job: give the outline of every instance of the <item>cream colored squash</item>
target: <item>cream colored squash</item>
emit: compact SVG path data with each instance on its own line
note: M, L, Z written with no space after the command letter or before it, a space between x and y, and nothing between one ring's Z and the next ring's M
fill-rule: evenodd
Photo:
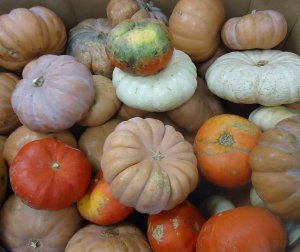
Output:
M287 107L281 106L275 106L269 107L261 106L251 112L248 119L255 124L260 127L263 131L273 127L280 121L286 118L300 114L300 111L289 109Z
M224 99L235 103L250 104L257 103L266 106L277 106L277 105L293 103L300 100L300 56L294 53L277 50L247 50L249 51L235 52L228 53L220 57L211 65L207 71L206 76L208 87L214 94Z
M172 58L165 69L162 70L156 74L144 77L142 76L137 76L123 72L119 68L115 68L113 72L113 84L116 88L116 92L119 99L128 106L134 108L146 111L161 112L173 109L181 105L191 98L195 91L197 86L197 73L195 64L191 60L189 56L183 52L175 49Z

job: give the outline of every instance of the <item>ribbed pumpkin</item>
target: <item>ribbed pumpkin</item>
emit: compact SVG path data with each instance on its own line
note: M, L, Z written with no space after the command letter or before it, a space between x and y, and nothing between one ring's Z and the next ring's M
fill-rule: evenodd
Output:
M254 10L249 14L239 17L230 18L224 25L221 32L222 40L227 47L234 50L259 49L270 49L276 46L281 42L282 42L287 34L287 30L288 26L285 18L280 12L272 10L266 10L258 11Z
M90 18L82 21L70 30L68 40L67 54L73 56L80 62L87 66L93 74L98 75L102 75L106 77L111 78L113 69L114 68L110 61L107 57L105 50L105 46L107 37L112 28L111 22L106 18L102 18L94 19Z
M300 221L300 182L299 178L300 170L300 161L299 157L300 145L300 115L282 120L275 126L265 131L262 135L258 143L251 152L250 159L250 164L252 171L252 183L258 195L264 202L267 208L271 210L278 215L284 218Z
M12 107L11 102L11 95L17 84L20 79L17 75L11 73L5 72L1 73L0 74L0 134L4 134L11 133L14 129L20 125L20 124L19 120Z
M107 5L106 10L107 16L114 26L123 21L127 19L136 20L143 18L154 18L164 22L164 24L168 25L168 18L162 11L162 10L155 6L151 0L110 0Z
M32 141L45 138L54 138L63 142L75 148L77 147L77 142L75 138L72 134L71 132L67 131L68 130L58 132L51 134L47 134L34 131L31 130L25 126L20 126L10 134L4 144L3 155L4 158L6 162L10 165L20 149L26 144Z
M115 88L112 83L111 79L100 75L94 75L93 78L94 81L95 95L94 103L93 103L85 117L78 122L79 125L87 127L88 126L97 126L101 125L111 119L121 106L121 103L117 97Z
M81 134L78 142L79 148L80 150L84 152L86 156L92 167L93 171L94 174L101 170L101 165L102 151L104 143L107 137L115 128L122 120L118 119L113 119L99 126L93 127L89 127Z
M55 55L44 55L39 58L27 64L23 71L23 78L18 84L12 95L12 106L22 124L35 131L44 132L55 132L64 130L70 128L86 114L94 101L95 93L92 76L87 67L77 61L74 57L66 55L57 56Z
M225 12L222 0L179 0L175 6L171 14L169 21L170 32L173 39L174 47L188 54L194 62L204 61L210 58L216 51L220 41L220 33L221 27L225 19Z
M179 126L186 130L190 132L197 132L198 130L205 121L211 117L223 113L223 109L220 100L208 90L207 86L203 79L199 77L197 79L197 88L193 96L187 102L180 106L172 110L166 112L167 116L174 122Z
M76 231L80 228L83 223L83 221L75 206L56 211L37 210L28 206L16 195L11 195L7 200L1 209L0 214L0 242L10 251L25 251L52 252L54 251L59 252L63 252L69 240Z
M29 9L23 8L17 8L12 10L9 14L5 14L0 17L1 34L0 35L0 66L10 70L16 70L21 71L24 66L33 59L45 54L59 54L63 52L67 38L66 29L63 21L54 12L47 8L41 6L37 6Z
M171 126L165 125L159 120L148 118L144 119L136 117L120 123L110 135L106 138L103 149L103 155L101 161L101 166L105 180L111 185L111 190L114 197L118 199L121 203L127 206L133 207L140 212L154 214L174 207L185 200L189 193L193 191L198 183L199 177L196 158L191 144L185 141L181 133L177 131Z
M103 226L95 225L91 224L84 227L74 234L72 238L69 241L66 247L65 252L73 252L78 251L82 252L97 251L106 251L119 252L123 251L138 252L151 252L151 249L148 243L146 238L141 230L137 227L131 224L125 223L115 225L107 226Z

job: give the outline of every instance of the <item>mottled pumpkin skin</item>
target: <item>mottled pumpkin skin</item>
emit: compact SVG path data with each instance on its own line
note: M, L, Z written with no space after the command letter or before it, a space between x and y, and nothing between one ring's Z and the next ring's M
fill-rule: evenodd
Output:
M223 187L230 188L238 187L244 185L250 181L251 175L251 170L249 162L250 151L252 150L259 140L261 133L259 127L245 118L234 114L221 114L210 118L199 129L195 138L194 147L198 162L198 164L204 177L213 184Z
M144 76L153 74L164 68L172 57L174 48L173 47L171 37L166 26L159 21L152 19L145 19L134 22L134 21L127 20L119 24L111 30L107 38L106 52L113 65L119 68L125 72Z

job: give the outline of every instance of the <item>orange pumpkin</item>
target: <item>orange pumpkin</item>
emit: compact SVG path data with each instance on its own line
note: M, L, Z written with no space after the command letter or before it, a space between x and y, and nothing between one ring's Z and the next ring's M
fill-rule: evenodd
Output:
M12 107L11 102L11 95L17 84L20 79L17 75L11 73L5 72L1 73L0 74L0 134L6 134L11 133L14 129L20 125L20 124L19 120Z
M154 252L163 252L167 251L178 252L194 252L195 250L197 237L200 230L205 221L204 217L201 214L197 208L188 201L184 201L184 202L172 209L155 215L149 215L148 220L147 229L147 233L148 239L152 248Z
M23 8L18 8L14 9L9 13L0 16L0 24L1 28L0 41L0 66L10 70L15 70L20 71L30 61L42 55L49 54L61 54L64 50L67 38L66 29L63 21L54 12L47 8L41 6L37 6L29 9Z
M225 12L222 0L179 0L175 6L171 14L169 21L170 32L173 38L174 47L188 54L194 62L204 61L210 58L216 51L220 41L220 35L219 35L222 25L225 20Z
M213 252L217 251L228 252L283 252L285 251L287 241L286 234L284 227L277 217L267 210L261 208L250 206L243 206L219 213L211 217L202 227L197 238L196 252Z
M127 217L134 209L123 205L117 200L113 197L111 193L109 184L103 179L102 171L99 171L92 181L88 190L81 200L77 202L77 207L82 217L87 220L93 223L100 225L110 225L115 224L121 221Z
M253 123L243 117L231 114L223 114L212 117L205 122L198 131L196 137L195 136L194 148L201 171L204 177L209 181L219 186L226 187L237 187L245 184L250 181L251 173L249 162L249 156L252 149L258 141L262 131Z

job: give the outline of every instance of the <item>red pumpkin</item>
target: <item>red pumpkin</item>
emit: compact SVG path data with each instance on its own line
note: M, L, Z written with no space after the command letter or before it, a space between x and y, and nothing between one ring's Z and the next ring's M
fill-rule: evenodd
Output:
M184 201L184 202L174 208L170 210L161 212L155 215L149 215L148 220L147 235L151 246L154 252L164 252L168 251L177 252L194 252L195 250L197 237L200 230L205 221L205 220L199 211L188 201Z
M115 224L121 221L127 217L134 209L134 208L127 207L122 204L112 196L109 184L104 180L103 175L101 170L98 173L92 181L90 187L88 191L81 200L77 202L77 206L80 213L82 217L91 222L100 225L110 225Z
M211 217L202 227L197 238L196 252L215 252L217 251L228 252L284 252L286 247L286 233L284 227L277 217L267 210L261 208L250 206L243 206L219 213Z
M20 196L23 201L30 206L37 209L57 210L65 208L81 199L88 187L91 176L91 168L83 152L53 138L45 138L47 139L36 140L28 143L21 148L12 163L9 169L11 185L15 193Z
M172 57L174 48L173 47L170 34L166 26L160 21L153 19L145 19L143 20L133 21L129 20L123 21L112 29L107 38L106 48L106 52L112 64L125 72L144 76L153 74L159 71L165 67Z

